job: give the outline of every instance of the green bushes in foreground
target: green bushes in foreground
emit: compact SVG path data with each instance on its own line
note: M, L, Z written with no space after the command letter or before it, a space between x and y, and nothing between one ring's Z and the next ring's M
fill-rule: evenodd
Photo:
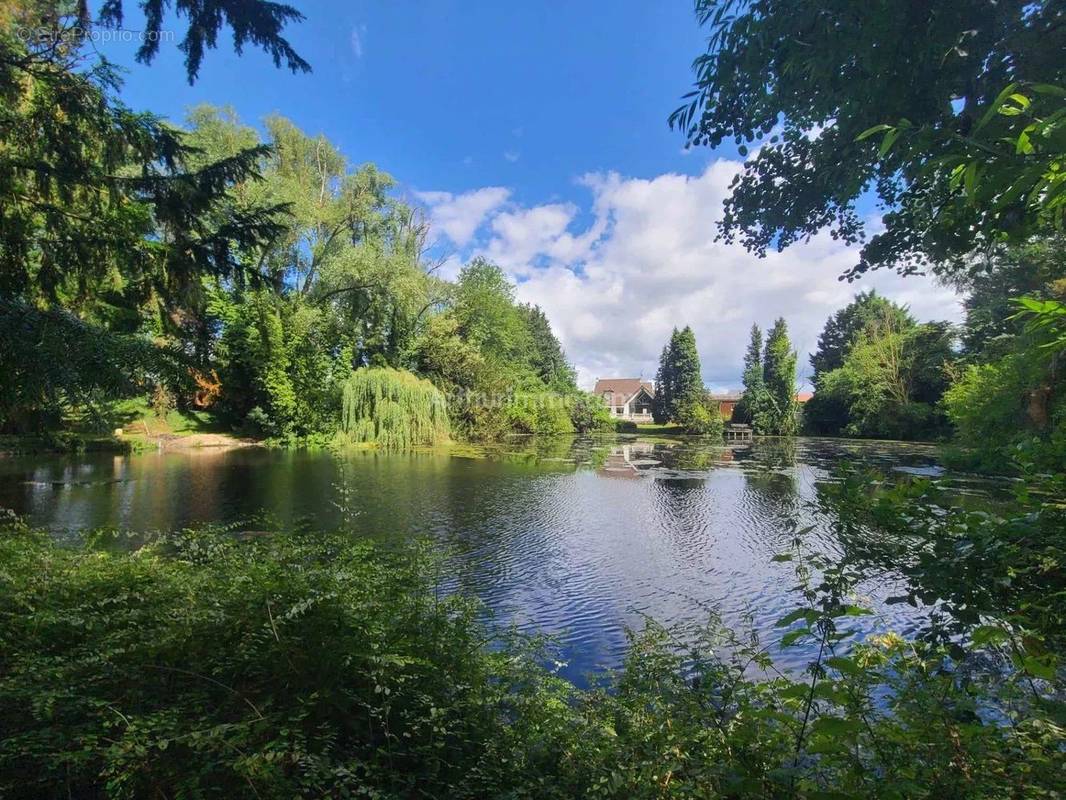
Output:
M91 546L63 548L42 534L14 526L0 537L0 796L13 798L292 797L460 798L963 797L1050 797L1061 791L1061 730L1050 698L1058 688L1054 672L1019 683L959 667L945 649L885 635L845 650L851 618L866 612L846 599L856 579L848 566L805 556L799 565L800 606L780 622L788 640L814 641L819 656L806 675L781 676L758 638L737 638L715 624L683 632L652 626L633 638L624 669L590 690L579 690L542 667L548 653L531 640L485 630L470 600L438 592L437 562L425 549L381 550L340 535L296 534L242 537L226 530L187 532L154 540L132 553ZM982 633L984 645L1005 645L1010 633ZM801 535L779 560L800 558ZM1018 688L1039 685L1028 699Z

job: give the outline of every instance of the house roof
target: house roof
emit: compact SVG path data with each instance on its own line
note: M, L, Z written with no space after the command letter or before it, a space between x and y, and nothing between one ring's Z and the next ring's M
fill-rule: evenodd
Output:
M654 397L654 385L639 378L609 378L607 379L598 379L594 389L594 394L601 396L609 392L614 393L616 401L623 403L627 402L643 388L647 391L650 396Z
M722 392L720 393L710 393L710 398L715 401L722 402L738 402L741 398L743 394L742 392Z

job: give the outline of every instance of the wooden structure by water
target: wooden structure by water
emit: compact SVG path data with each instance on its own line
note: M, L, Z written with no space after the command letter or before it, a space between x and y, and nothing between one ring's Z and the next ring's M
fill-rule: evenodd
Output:
M730 424L725 427L724 434L726 442L744 442L753 440L753 432L751 426L744 424Z

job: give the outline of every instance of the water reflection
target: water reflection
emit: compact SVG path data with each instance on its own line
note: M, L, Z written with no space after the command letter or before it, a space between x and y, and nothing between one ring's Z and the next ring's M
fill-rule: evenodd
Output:
M818 486L842 457L885 469L900 467L923 470L936 466L931 447L818 440L768 440L737 447L623 437L600 441L574 439L514 440L489 447L458 447L400 454L353 451L340 458L324 453L247 450L156 453L125 457L97 456L0 459L0 503L59 533L106 526L134 530L169 529L216 521L229 522L265 515L280 525L300 524L325 530L346 523L356 535L387 541L426 536L448 548L447 583L480 595L500 619L559 635L572 677L618 661L624 646L624 625L639 625L644 613L668 623L703 618L705 603L715 604L727 623L741 625L749 613L765 639L780 635L773 623L794 605L792 566L769 560L787 547L796 527L812 525L811 537L826 552L838 548L831 521L811 510ZM881 605L900 578L872 563L863 590L870 593L889 626L912 627L919 612L907 605ZM801 666L809 656L800 649L782 654L785 665Z

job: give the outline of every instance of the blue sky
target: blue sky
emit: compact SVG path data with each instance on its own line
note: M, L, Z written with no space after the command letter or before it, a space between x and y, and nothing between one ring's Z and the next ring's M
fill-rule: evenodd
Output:
M705 46L689 0L531 3L386 0L354 3L296 2L308 19L286 31L291 42L314 70L292 76L253 48L236 57L226 40L206 56L198 82L189 87L176 44L167 45L150 68L132 62L133 46L112 42L99 49L129 69L122 97L131 106L181 120L187 107L204 102L234 107L244 122L256 123L269 113L282 113L310 133L324 133L356 164L371 160L399 180L399 194L425 207L449 273L475 254L489 255L516 281L520 298L543 306L586 385L601 375L651 376L659 350L674 324L695 328L708 386L719 389L738 386L742 351L752 321L767 326L780 314L789 319L802 367L825 318L860 288L873 287L908 304L919 318L958 318L954 295L923 280L880 273L856 288L835 280L854 260L854 253L823 236L760 262L737 247L714 242L714 227L729 180L741 166L733 147L684 153L682 137L665 122L691 84L690 62ZM125 28L138 29L136 14L128 12Z

